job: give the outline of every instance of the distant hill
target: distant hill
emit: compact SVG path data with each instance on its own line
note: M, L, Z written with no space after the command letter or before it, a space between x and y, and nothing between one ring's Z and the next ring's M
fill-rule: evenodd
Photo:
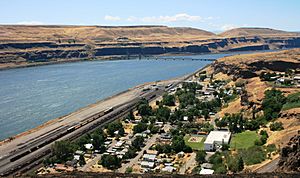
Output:
M219 34L219 36L228 37L248 36L278 36L278 35L282 36L286 36L299 35L299 33L293 32L287 32L285 31L268 28L234 28L236 29L232 29Z
M193 28L183 27L152 26L56 26L33 26L11 25L2 25L0 28L0 42L35 41L55 41L67 39L74 39L77 41L85 42L86 41L110 41L114 40L118 38L122 39L126 39L134 41L159 41L163 40L172 41L180 39L180 40L203 39L201 38L207 39L215 36L215 34L207 31Z
M91 59L102 59L129 58L133 56L137 56L179 54L188 54L211 53L225 52L248 51L274 49L293 48L300 47L300 33L288 32L266 28L240 28L227 31L218 35L214 33L200 29L185 27L151 26L98 26L34 25L0 25L0 68L11 68L23 66L82 60Z

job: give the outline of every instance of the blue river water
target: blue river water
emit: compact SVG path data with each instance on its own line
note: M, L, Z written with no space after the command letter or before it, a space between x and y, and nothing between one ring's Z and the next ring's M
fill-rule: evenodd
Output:
M131 60L99 61L82 62L59 64L7 70L0 71L0 140L4 139L40 125L50 120L70 113L78 109L88 105L142 83L153 81L168 79L185 75L195 71L210 63L209 61L189 60L142 60L135 59ZM208 54L202 55L184 56L184 58L192 58L215 59L237 53L229 53L225 54ZM177 58L183 58L182 56Z

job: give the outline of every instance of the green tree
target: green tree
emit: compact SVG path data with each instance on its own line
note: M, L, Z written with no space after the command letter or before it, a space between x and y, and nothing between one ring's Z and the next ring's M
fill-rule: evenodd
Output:
M197 152L196 155L196 161L199 163L197 164L201 164L205 162L206 152L203 150L201 150Z
M103 155L99 163L104 167L108 168L109 169L116 169L120 167L121 165L121 159L120 159L115 155Z
M141 148L144 144L144 138L142 136L138 136L132 141L132 145L135 149L140 150L141 150Z
M147 130L147 124L142 122L139 122L138 124L133 127L133 130L134 134L143 132L143 131Z
M175 106L175 97L176 96L172 95L165 94L163 97L162 103L167 106Z
M65 162L72 159L76 148L75 147L71 142L67 141L56 141L52 147L52 151L56 158L58 162Z
M136 149L135 148L131 146L128 150L124 156L124 159L130 159L135 157L136 155Z
M286 101L286 97L283 95L281 91L274 89L270 89L272 90L268 90L265 92L265 96L262 103L262 107L264 112L264 115L267 120L270 120L278 117L281 110Z
M155 126L153 125L155 124L150 124L148 127L148 128L152 134L158 133L159 131L159 127Z
M244 168L244 162L242 158L243 157L239 157L238 162L238 170L239 172L243 170Z
M270 130L273 131L279 131L285 129L283 127L283 123L281 122L274 122L270 124Z
M126 118L126 119L130 120L134 120L135 118L135 117L132 110L130 110Z
M122 136L124 135L124 130L123 126L121 122L111 122L113 123L109 123L107 127L107 134L111 136L113 136L116 134L113 132L118 131L119 131L119 135Z
M92 134L92 143L96 151L97 150L104 151L105 149L104 145L105 139L104 135L100 134L102 135L98 134Z
M165 107L160 107L156 109L156 117L158 121L167 121L169 119L171 111L169 108Z
M140 104L138 107L138 113L142 116L148 116L152 115L152 110L151 105L150 107L148 103L146 104Z
M83 155L80 155L79 160L79 165L82 166L86 164L86 162Z

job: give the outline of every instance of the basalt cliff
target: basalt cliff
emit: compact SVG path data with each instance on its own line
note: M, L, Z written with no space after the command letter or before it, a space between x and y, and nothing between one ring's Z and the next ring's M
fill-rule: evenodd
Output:
M300 33L287 32L265 28L241 28L230 30L220 34L216 34L202 30L193 28L158 26L128 26L116 27L108 26L33 26L11 25L2 25L0 28L0 68L5 68L32 65L43 63L63 62L68 61L88 59L117 57L124 58L128 58L132 56L140 56L185 53L210 53L240 51L276 49L300 47Z

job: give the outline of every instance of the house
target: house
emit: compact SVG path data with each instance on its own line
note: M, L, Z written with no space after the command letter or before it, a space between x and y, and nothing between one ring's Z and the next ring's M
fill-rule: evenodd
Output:
M176 168L172 166L167 166L163 168L162 169L163 172L168 172L173 173L171 172L176 171Z
M92 150L94 148L92 144L86 144L84 145L87 150Z
M78 150L76 152L75 150L75 155L84 155L86 153L84 151Z
M156 159L156 155L150 154L144 154L143 156L143 160L146 161L154 162Z
M212 169L213 165L214 164L207 163L203 163L201 166L202 169Z
M165 139L168 140L172 138L172 135L169 133L163 133L160 135L161 139Z
M188 121L188 116L184 116L183 119L183 121Z
M141 162L141 167L146 168L152 168L150 169L154 168L155 164L154 162L144 161Z
M295 75L297 76L294 76L293 80L298 82L299 84L300 82L300 75Z
M75 160L79 161L80 159L80 155L74 155L74 160Z
M216 146L224 144L228 144L230 140L231 134L231 132L227 131L211 131L207 137L204 143L204 150L207 151L214 151L216 148Z
M146 150L146 153L152 155L157 155L158 153L158 151L154 150Z
M185 153L182 151L178 153L177 152L177 156L180 158L184 157Z
M210 169L201 169L200 173L198 174L203 175L210 175L214 173L214 170Z
M77 164L78 160L74 159L72 161L68 161L67 160L66 165L72 167L77 167Z

